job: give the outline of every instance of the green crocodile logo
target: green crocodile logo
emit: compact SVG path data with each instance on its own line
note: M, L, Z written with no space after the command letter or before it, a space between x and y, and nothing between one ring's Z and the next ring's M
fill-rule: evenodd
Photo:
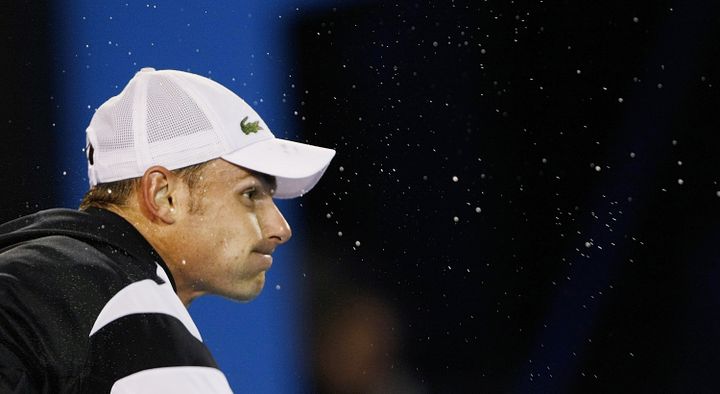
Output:
M259 121L257 121L246 123L248 116L245 116L241 121L240 125L243 132L247 135L251 134L252 133L256 133L260 130L264 129L259 125Z

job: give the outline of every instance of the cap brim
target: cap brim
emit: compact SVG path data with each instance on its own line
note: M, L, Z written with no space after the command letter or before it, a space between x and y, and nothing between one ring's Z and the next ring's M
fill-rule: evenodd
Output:
M311 190L323 175L335 153L332 149L275 138L257 142L220 157L224 160L248 169L274 176L278 182L274 197L284 199L298 197Z

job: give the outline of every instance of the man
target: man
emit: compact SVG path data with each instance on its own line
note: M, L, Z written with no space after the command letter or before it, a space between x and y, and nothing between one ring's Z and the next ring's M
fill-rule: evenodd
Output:
M262 289L273 251L291 237L291 230L272 198L294 198L310 190L323 175L335 151L276 138L255 111L231 91L206 78L179 71L145 68L136 74L121 93L98 108L87 129L87 159L91 189L84 198L79 211L62 209L44 211L0 225L0 392L37 393L83 392L88 393L227 393L231 391L186 309L192 300L208 292L243 301L255 298Z

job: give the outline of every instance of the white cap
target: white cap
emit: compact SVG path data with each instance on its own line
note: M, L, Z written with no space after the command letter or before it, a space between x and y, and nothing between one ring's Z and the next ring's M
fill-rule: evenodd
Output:
M130 81L119 95L111 98L97 109L87 129L88 174L91 187L98 184L143 176L146 169L154 165L160 165L172 170L219 158L248 169L274 176L277 181L276 198L293 198L308 192L320 179L335 154L335 150L276 138L262 119L247 103L231 91L210 79L182 71L142 68Z

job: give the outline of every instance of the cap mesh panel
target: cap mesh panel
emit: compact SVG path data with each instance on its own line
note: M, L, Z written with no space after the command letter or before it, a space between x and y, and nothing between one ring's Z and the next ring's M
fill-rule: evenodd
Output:
M147 127L148 139L149 143L171 140L180 136L187 136L212 129L211 123L199 107L186 93L170 80L164 77L158 76L149 80L147 95Z
M114 151L126 148L133 148L134 144L134 138L132 126L133 120L133 108L134 86L129 86L126 92L122 95L122 99L117 105L112 108L111 116L112 128L109 133L102 130L97 133L98 145L94 149L100 151Z

